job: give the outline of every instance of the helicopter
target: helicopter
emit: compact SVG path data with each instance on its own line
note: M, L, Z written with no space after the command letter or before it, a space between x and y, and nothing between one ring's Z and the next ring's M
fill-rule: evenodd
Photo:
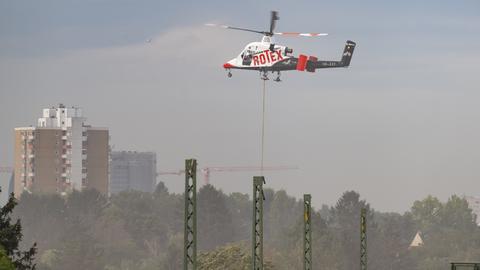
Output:
M277 20L279 20L278 11L271 11L270 26L269 31L261 31L225 25L211 24L204 24L207 26L220 27L226 29L238 30L262 34L263 36L260 42L252 42L246 45L244 49L238 56L223 64L229 78L232 77L231 69L250 70L260 71L262 80L268 80L268 72L276 73L277 75L274 81L280 82L280 72L294 70L300 71L315 72L316 69L328 68L349 67L356 43L347 39L347 41L340 61L331 61L319 60L314 56L309 56L301 54L297 57L293 57L293 49L289 47L276 44L273 38L274 35L285 36L310 37L319 37L329 35L326 33L309 33L287 32L274 32Z

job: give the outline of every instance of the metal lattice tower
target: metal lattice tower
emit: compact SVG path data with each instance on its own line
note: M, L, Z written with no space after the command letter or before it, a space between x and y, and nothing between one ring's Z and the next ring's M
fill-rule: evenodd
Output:
M263 203L264 199L263 186L265 180L263 176L257 176L253 178L253 217L252 240L252 270L263 270Z
M185 161L185 201L184 224L184 270L197 270L197 216L196 183L197 161L194 159L190 159Z
M304 231L303 244L304 261L303 265L304 265L303 269L306 270L311 270L312 268L312 252L311 245L312 241L311 220L311 195L309 194L304 194Z
M367 216L367 212L366 208L362 208L361 210L360 231L360 269L363 270L367 270L367 219L366 214Z

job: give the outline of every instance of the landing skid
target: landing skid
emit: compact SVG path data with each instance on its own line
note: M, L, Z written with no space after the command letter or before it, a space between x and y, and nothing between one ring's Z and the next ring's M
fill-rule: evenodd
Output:
M280 71L277 71L277 77L273 80L276 82L281 82L280 75Z
M265 80L269 80L268 76L267 71L263 70L265 71L260 71L261 73L261 79L265 81Z
M264 80L269 80L268 73L269 72L265 70L261 70L260 73L260 79L266 81ZM281 82L280 75L280 71L276 71L277 75L276 76L273 80L273 81L277 82ZM272 71L272 75L275 72L275 71Z

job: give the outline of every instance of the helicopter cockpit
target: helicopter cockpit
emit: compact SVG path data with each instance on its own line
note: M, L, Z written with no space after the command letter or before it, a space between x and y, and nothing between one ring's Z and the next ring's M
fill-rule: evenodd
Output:
M258 48L258 46L254 46L253 44L250 44L246 46L246 47L240 55L240 57L242 60L242 64L245 65L250 65L252 60L253 56Z

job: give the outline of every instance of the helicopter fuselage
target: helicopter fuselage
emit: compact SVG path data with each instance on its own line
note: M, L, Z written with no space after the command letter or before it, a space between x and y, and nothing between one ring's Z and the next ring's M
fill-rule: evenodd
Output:
M248 69L259 70L270 69L276 64L280 62L285 61L293 57L291 54L293 51L292 49L285 46L278 45L270 43L270 39L264 40L270 37L265 37L261 42L255 42L249 43L241 53L235 58L231 60L224 64L224 68L241 69Z
M292 55L293 51L291 48L281 45L277 45L272 42L271 37L265 36L261 42L253 42L248 44L245 48L236 58L232 59L222 66L228 71L228 77L232 76L230 69L253 70L263 72L265 78L267 72L276 72L294 70L300 71L315 72L316 69L333 68L348 67L350 63L356 43L349 40L346 43L341 59L336 61L328 60L319 60L314 56L309 56L301 54L296 57Z

